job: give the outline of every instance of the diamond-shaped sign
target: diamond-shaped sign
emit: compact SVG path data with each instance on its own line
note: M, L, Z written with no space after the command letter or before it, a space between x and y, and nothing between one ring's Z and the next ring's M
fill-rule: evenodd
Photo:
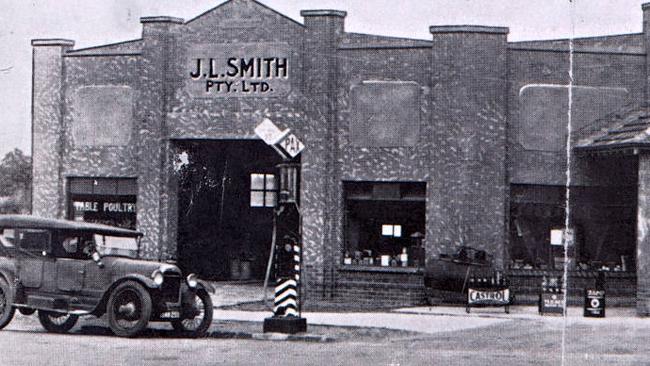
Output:
M304 150L305 146L298 138L295 134L290 133L284 137L279 143L280 148L285 152L292 158L294 158Z
M254 130L258 137L260 137L266 144L271 145L275 145L284 137L290 132L289 130L281 131L271 120L267 118L262 121Z

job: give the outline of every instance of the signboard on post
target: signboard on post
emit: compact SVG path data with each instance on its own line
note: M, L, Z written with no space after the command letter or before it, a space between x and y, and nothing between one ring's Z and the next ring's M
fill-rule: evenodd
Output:
M264 119L255 129L255 133L267 144L272 147L285 159L292 159L299 155L303 151L305 147L301 140L289 129L283 131L279 128L269 119Z
M300 296L302 251L301 249L300 212L297 204L298 186L297 172L300 164L290 161L300 154L305 147L295 134L288 129L283 131L279 128L269 119L265 119L255 129L256 134L279 153L285 161L278 166L280 175L280 192L276 208L274 212L274 247L270 258L265 287L269 279L272 259L275 263L274 275L276 282L273 316L264 320L263 331L293 334L307 331L307 320L301 316Z
M289 132L279 143L279 144L283 151L287 154L292 158L294 158L303 151L305 147L303 143L297 138L295 134Z

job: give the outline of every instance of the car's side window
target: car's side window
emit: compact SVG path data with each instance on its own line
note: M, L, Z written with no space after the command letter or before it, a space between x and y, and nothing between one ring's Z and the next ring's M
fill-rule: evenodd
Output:
M3 247L11 248L15 247L16 239L16 230L14 229L7 228L3 229L0 229L0 245L5 246Z
M48 252L50 249L51 237L50 232L46 230L32 229L21 229L17 231L17 236L20 248L28 252L40 255L43 252Z
M79 240L78 237L74 236L72 237L65 237L62 242L62 246L64 250L67 255L74 255L77 253L78 249L78 244Z
M86 258L91 258L93 253L96 249L96 244L94 238L91 236L86 237L82 238L82 241L81 252L85 259Z

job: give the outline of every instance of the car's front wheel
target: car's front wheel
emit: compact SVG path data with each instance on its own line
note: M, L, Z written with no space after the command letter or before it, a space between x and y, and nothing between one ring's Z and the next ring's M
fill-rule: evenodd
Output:
M65 333L72 329L78 320L78 316L70 314L48 311L42 310L38 310L38 318L41 324L48 332L57 333Z
M109 325L113 333L118 336L127 337L133 337L137 335L147 327L152 311L152 303L150 294L142 285L134 281L126 281L117 286L110 295L107 306L107 312Z
M15 312L15 308L13 306L13 293L10 286L7 282L0 278L0 329L2 329L7 325L8 325L13 318Z
M173 328L178 332L184 335L192 337L200 337L205 336L212 322L213 316L213 303L208 293L203 290L199 290L193 297L189 304L184 304L184 306L190 306L190 309L183 309L183 318L179 320L173 320L171 323Z

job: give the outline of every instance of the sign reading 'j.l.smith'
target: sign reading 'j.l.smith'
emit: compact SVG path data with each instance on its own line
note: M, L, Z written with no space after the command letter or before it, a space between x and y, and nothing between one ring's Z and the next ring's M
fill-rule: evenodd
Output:
M270 44L219 44L199 45L190 49L188 54L189 58L186 73L188 90L195 97L273 97L286 95L290 91L291 60L288 44L274 43Z

